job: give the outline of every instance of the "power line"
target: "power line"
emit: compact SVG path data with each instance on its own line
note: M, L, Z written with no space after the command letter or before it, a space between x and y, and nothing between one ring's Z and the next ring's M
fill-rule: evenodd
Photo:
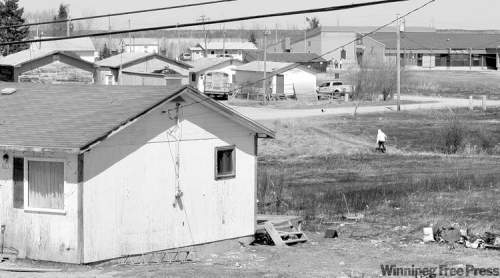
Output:
M306 62L315 62L319 58L321 58L329 54L345 47L377 32L414 13L422 9L427 6L436 1L437 0L430 0L422 5L410 11L383 25L382 25L368 33L365 33L355 39L335 48L328 51ZM239 87L229 91L228 93L233 93L241 89L250 85L255 85L260 83L264 81L265 79L261 79L255 81L248 84L239 86ZM208 97L206 99L188 104L184 105L181 105L181 107L185 107L197 104L212 99ZM302 65L298 63L296 63L288 67L285 72L296 68ZM268 79L272 78L278 74L275 73L265 78Z
M45 25L50 24L70 22L84 20L100 18L120 16L125 15L142 13L158 11L183 8L214 4L226 2L233 2L238 0L216 0L212 1L187 4L172 6L157 8L139 10L124 12L115 13L100 15L91 16L57 20L52 21L48 21L33 23L20 24L16 25L0 26L0 29L13 28L25 27L39 25Z
M116 31L94 33L90 34L61 37L45 38L35 39L20 41L4 42L0 43L0 46L49 41L53 41L89 37L94 37L121 34L135 32L141 32L165 29L170 29L205 25L217 24L249 20L273 17L285 16L312 13L319 13L333 11L352 9L362 7L399 2L405 2L409 0L379 0L381 1L376 1L361 3L326 7L322 8L311 9L282 12L249 16L233 18L215 20L200 22L194 22L181 24L161 26Z

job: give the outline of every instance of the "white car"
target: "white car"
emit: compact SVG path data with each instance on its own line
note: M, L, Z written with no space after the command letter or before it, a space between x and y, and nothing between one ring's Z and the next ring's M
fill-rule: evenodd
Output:
M337 81L330 81L324 82L317 87L317 94L318 100L322 99L323 98L337 98L345 96L346 93L350 94L354 91L354 87L351 85L344 85L342 81L341 81L335 80Z

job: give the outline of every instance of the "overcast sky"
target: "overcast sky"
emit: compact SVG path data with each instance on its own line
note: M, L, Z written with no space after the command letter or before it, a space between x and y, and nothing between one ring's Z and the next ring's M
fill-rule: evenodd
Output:
M307 1L285 0L237 0L239 1L213 5L118 17L112 19L113 29L120 29L126 27L129 19L133 28L160 25L191 22L203 14L212 19L216 19L292 10L317 8L342 4L349 4L355 2L367 2L367 0L311 0ZM500 0L435 0L437 1L407 18L407 26L434 26L438 28L483 29L500 29ZM410 0L406 2L354 9L345 11L273 18L268 20L248 21L241 23L226 24L226 28L239 27L243 24L248 28L266 27L275 29L276 25L280 28L294 27L305 28L305 16L318 16L322 25L358 25L371 26L382 25L393 19L397 13L402 14L427 2L427 0ZM70 5L70 15L74 17L93 14L102 14L132 10L153 8L190 3L208 1L206 0L149 0L143 1L113 0L20 0L20 5L24 6L27 11L54 9L62 2ZM107 20L97 20L93 22L95 27L107 28ZM212 28L221 28L221 26L213 26Z

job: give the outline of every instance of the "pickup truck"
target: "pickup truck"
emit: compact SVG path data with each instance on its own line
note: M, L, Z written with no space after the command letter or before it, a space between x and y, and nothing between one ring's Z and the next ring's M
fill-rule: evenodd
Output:
M338 98L343 97L347 93L351 95L355 88L351 85L344 85L342 81L336 81L330 81L324 82L317 87L317 94L318 100L322 99L323 98L329 98L327 99Z

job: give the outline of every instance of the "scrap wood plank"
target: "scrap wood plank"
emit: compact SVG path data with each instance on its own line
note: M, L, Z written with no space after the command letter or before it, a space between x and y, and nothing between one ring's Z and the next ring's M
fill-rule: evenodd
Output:
M37 268L19 267L15 266L4 266L0 265L0 271L15 272L60 272L63 270L59 269L39 268Z
M264 227L267 232L276 246L286 246L281 237L281 236L275 228L273 224L269 221L268 221L264 223Z

